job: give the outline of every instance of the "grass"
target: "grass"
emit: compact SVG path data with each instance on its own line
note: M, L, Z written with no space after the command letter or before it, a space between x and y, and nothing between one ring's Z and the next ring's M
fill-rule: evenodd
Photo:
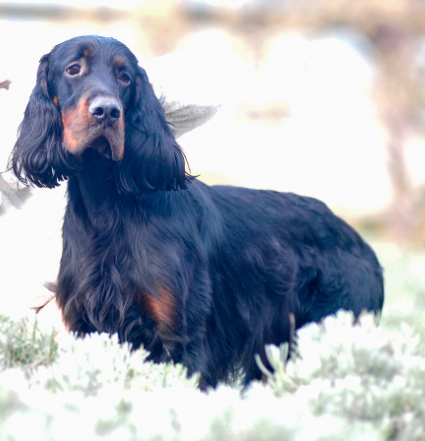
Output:
M0 369L3 370L11 368L20 367L27 371L32 371L39 366L49 366L57 356L58 346L55 340L53 330L49 333L43 333L38 328L36 319L31 322L27 320L21 322L17 322L12 320L6 316L0 316Z

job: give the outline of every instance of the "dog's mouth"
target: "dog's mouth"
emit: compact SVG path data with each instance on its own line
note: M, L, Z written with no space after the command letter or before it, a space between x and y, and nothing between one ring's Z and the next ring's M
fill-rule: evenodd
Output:
M97 127L89 129L89 133L92 132L87 137L85 148L91 148L95 149L105 157L114 161L118 161L122 159L124 152L124 131L123 127Z
M111 145L107 138L103 135L102 135L97 138L91 143L90 147L96 149L104 156L109 159L113 158L112 157L112 152Z
M68 111L62 115L64 130L63 142L66 149L71 153L78 156L82 154L87 148L95 149L105 157L113 161L120 161L124 155L125 133L125 124L122 116L113 124L101 124L93 119L88 120L75 111Z

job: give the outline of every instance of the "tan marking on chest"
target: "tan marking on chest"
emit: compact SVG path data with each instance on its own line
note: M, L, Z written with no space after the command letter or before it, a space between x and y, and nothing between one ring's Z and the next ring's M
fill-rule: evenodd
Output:
M155 297L150 295L143 295L141 300L144 307L149 316L153 319L157 326L160 333L167 334L171 333L175 327L175 318L176 301L173 294L167 289L163 288L159 288Z

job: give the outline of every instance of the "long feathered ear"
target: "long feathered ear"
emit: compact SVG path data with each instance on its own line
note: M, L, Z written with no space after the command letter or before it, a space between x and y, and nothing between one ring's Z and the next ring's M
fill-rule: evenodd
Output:
M124 157L118 164L117 183L120 191L134 194L159 190L171 190L184 189L193 178L185 172L185 156L175 139L166 121L164 111L149 82L145 71L140 67L136 80L136 91L133 103L126 111L126 141Z
M60 113L49 94L47 78L49 66L49 56L45 55L41 58L37 73L37 80L24 113L24 118L19 128L17 141L12 152L9 166L21 182L27 185L32 183L39 187L45 187L52 188L58 186L60 182L68 178L72 171L77 168L76 160L62 148L62 125Z

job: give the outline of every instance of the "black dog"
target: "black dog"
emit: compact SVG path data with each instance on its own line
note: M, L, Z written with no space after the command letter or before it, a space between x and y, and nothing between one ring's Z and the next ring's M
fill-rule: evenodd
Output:
M223 186L208 187L185 172L185 158L174 138L145 73L127 47L112 38L85 36L72 39L57 46L41 59L35 87L30 98L11 159L11 167L22 182L50 188L69 178L68 201L63 230L64 247L57 287L57 299L69 329L82 335L91 332L118 333L121 341L129 341L135 349L143 343L155 361L171 360L185 364L190 372L201 372L203 385L214 385L242 370L248 380L261 377L253 356L257 353L264 359L264 344L289 341L290 314L294 315L297 328L344 308L359 315L362 310L380 311L383 304L382 271L373 252L352 228L330 212L324 204L316 200L289 194Z

